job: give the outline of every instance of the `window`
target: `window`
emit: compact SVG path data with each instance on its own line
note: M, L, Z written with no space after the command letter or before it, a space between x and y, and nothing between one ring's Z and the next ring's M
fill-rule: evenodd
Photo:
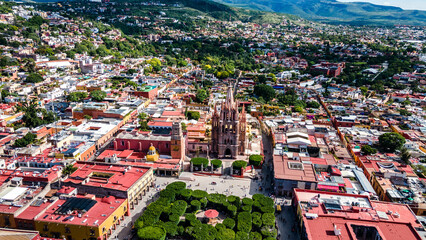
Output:
M71 232L69 227L65 227L65 233L71 233Z
M90 229L90 236L95 236L95 230L94 229Z
M124 140L121 141L121 142L122 147L123 146L125 145Z
M46 223L43 227L44 232L45 231L48 231L48 225Z

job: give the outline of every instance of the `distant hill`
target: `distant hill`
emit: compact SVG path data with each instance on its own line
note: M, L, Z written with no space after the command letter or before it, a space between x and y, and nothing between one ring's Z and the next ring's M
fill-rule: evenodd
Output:
M368 3L360 2L345 3L334 0L253 0L249 1L245 0L215 0L215 1L233 6L265 11L293 14L303 18L329 23L341 23L357 25L426 25L426 11L410 10L406 10L396 7L376 5Z

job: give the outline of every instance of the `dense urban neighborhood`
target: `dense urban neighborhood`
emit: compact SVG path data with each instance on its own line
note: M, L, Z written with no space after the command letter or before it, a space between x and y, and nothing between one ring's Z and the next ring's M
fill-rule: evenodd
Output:
M43 239L92 240L121 239L162 240L167 239L240 240L306 239L313 240L340 239L375 240L426 239L426 26L372 26L334 25L310 21L291 15L234 8L207 0L161 1L77 0L51 3L30 3L0 2L0 239Z

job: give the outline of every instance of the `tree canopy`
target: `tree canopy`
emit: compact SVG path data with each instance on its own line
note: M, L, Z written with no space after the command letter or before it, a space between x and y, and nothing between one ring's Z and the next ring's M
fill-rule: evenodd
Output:
M104 100L104 99L107 95L106 96L106 92L99 90L95 90L90 93L90 98L91 96L92 100L99 102Z
M401 135L398 133L392 132L390 133L385 133L380 136L379 137L379 144L383 151L388 152L395 152L395 151L400 149L404 144L405 142L405 138Z
M264 84L259 84L254 87L254 94L259 97L261 97L267 102L268 102L274 98L276 94L275 90L271 86Z

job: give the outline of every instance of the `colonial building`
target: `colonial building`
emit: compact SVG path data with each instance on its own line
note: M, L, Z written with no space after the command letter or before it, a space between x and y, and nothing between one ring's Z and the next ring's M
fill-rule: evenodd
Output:
M232 88L229 86L227 93L226 101L221 104L220 113L218 111L216 105L212 118L212 133L211 152L217 154L219 158L231 158L236 159L238 155L243 155L245 151L246 127L246 122L245 111L243 107L241 114L238 110L238 102L235 102L233 97Z

